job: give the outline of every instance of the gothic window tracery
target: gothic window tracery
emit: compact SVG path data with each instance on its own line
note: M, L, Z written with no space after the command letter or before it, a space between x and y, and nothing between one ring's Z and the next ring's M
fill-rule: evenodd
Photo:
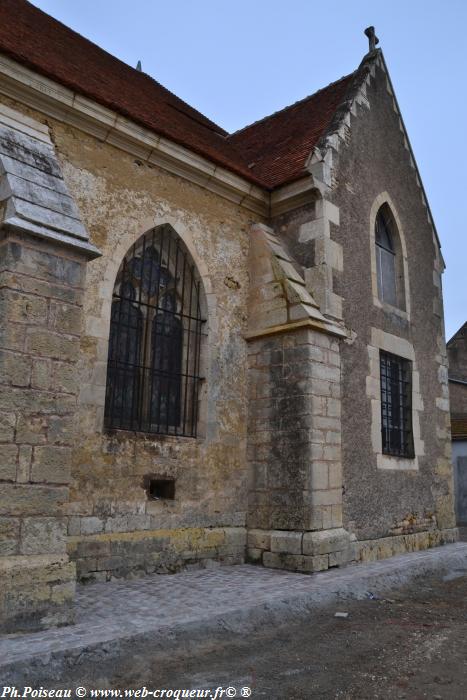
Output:
M105 412L105 426L109 428L151 433L196 436L200 374L200 355L202 326L203 322L200 303L200 284L195 267L187 250L173 229L168 225L157 228L144 235L129 251L122 262L115 282L111 312Z

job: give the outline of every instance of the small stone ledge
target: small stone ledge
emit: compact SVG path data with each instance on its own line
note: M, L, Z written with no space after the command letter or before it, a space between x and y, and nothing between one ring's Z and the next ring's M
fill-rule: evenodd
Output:
M180 528L160 530L143 530L128 532L116 532L70 537L68 541L69 558L76 562L78 582L107 581L124 578L132 578L153 573L173 573L192 567L209 567L244 563L247 538L246 528L240 527L230 527L208 528Z
M309 532L272 530L266 531L256 529L248 531L247 544L247 557L250 562L261 563L266 567L308 573L325 570L335 566L343 566L354 560L354 553L352 537L344 528L334 528L329 530Z
M430 530L409 534L386 537L372 540L367 540L356 542L354 546L355 550L355 558L357 562L363 562L374 561L391 557L400 554L424 550L441 545L457 542L459 537L457 528L448 528L450 529Z
M0 633L41 630L50 627L73 623L73 604L75 589L75 565L67 560L66 556L39 555L41 556L21 556L1 557L0 562Z
M257 529L247 531L247 560L252 563L262 564L266 567L306 573L321 571L338 566L344 566L350 563L375 561L402 554L419 551L458 541L458 528L429 530L415 533L386 537L373 540L356 541L355 537L342 528L335 528L329 530L304 532L296 531L261 530Z

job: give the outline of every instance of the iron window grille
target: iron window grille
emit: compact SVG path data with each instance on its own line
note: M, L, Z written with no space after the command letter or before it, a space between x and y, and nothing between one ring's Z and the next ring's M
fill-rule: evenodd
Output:
M134 244L123 260L117 275L112 300L109 343L105 411L105 428L139 432L196 437L200 383L200 360L203 319L200 306L201 284L191 257L175 231L168 224L156 228L146 234Z
M414 458L414 450L412 424L412 369L410 361L395 355L380 350L381 405L382 437L382 450L384 454L408 458Z

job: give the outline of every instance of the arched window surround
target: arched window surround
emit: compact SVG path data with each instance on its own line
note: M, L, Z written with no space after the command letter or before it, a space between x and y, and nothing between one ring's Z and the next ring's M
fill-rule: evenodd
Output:
M370 248L372 292L374 305L397 315L409 321L411 314L407 250L404 232L397 210L388 192L382 192L374 201L370 213ZM397 306L388 303L380 299L378 288L378 275L376 243L375 237L377 216L382 207L387 207L393 220L393 227L391 231L391 236L396 259L395 263L397 292Z
M108 430L120 429L157 436L200 437L204 433L205 361L208 310L204 284L190 250L183 239L168 222L156 226L137 238L121 259L113 285L110 314L104 427Z

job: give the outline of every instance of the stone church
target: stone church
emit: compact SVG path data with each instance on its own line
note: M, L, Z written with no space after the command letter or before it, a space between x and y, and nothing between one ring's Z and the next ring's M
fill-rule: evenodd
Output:
M356 70L314 94L235 133L229 134L144 73L128 66L24 0L0 0L0 628L5 632L70 622L75 583L179 571L183 566L249 563L307 573L455 541L447 372L441 281L443 266L439 240L382 52L372 29L368 28L369 50Z

